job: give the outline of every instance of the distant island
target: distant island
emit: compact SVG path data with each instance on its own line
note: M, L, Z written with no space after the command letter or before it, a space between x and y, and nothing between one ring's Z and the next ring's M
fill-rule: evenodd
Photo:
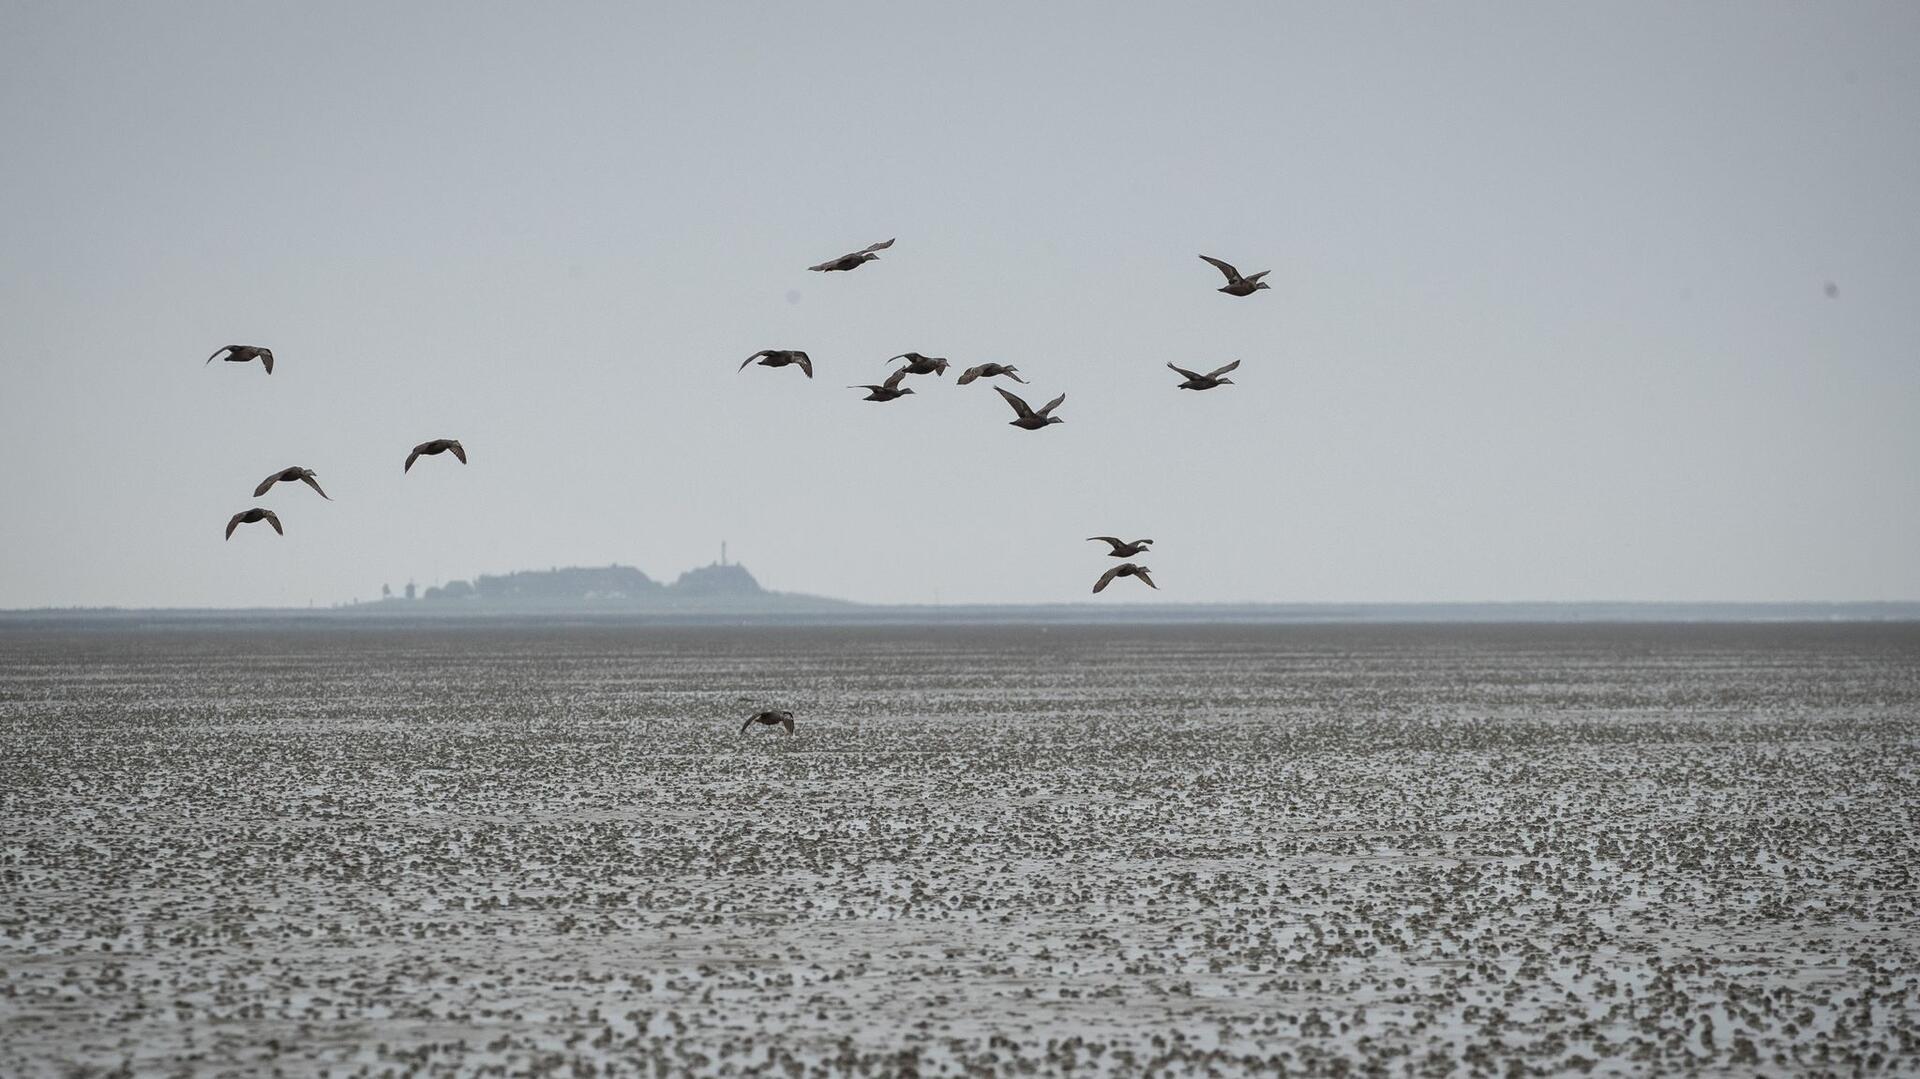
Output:
M670 584L659 582L636 567L616 564L600 567L560 567L456 580L418 592L409 584L402 596L390 596L370 606L377 609L423 613L493 612L564 613L610 612L713 613L820 613L855 608L857 604L831 598L767 590L739 563L718 562L686 571Z

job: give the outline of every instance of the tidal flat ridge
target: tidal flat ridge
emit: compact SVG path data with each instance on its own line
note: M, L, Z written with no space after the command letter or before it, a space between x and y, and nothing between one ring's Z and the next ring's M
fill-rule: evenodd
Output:
M1779 625L590 627L0 628L0 1074L1072 1074L1846 1073L1908 1069L1920 1053L1920 624ZM792 708L799 734L738 727L758 707Z

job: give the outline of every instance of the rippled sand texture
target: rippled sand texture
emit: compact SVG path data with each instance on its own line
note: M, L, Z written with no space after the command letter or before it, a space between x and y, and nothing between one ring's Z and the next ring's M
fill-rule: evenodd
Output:
M1920 1057L1920 628L1780 627L680 629L0 631L0 1074L98 1071L375 1074L482 1070L805 1074L1238 1072L1277 1063L1299 1072L1832 1071L1911 1068ZM800 736L738 731L744 696L798 711Z

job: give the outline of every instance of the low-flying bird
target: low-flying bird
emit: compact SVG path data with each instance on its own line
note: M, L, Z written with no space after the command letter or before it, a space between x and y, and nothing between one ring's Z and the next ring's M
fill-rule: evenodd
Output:
M1153 539L1142 539L1128 542L1112 536L1088 537L1088 541L1098 541L1110 544L1110 557L1125 558L1143 553L1154 543Z
M402 472L406 473L421 455L435 455L449 451L464 465L468 460L462 444L458 440L450 439L435 439L418 445L410 452Z
M868 247L810 267L809 270L822 272L835 271L848 271L859 267L868 261L876 260L880 257L874 253L891 247L896 240L890 239L886 241L873 244Z
M317 481L317 475L313 470L297 466L292 466L267 477L255 488L254 497L262 497L277 482L304 482L324 498L330 500Z
M276 533L284 535L284 530L278 517L273 511L256 507L236 514L230 519L225 531L225 537L229 540L239 525L259 522L264 520L271 524Z
M930 374L943 375L950 365L946 358L928 357L916 352L910 352L887 358L887 363L897 359L904 359L908 362L903 369L911 374L920 375Z
M1149 576L1149 568L1130 562L1109 568L1099 579L1091 591L1098 593L1105 589L1115 578L1125 576L1134 576L1157 591L1157 587Z
M221 348L208 357L207 363L211 363L214 359L219 358L225 353L226 362L245 363L259 358L267 374L272 374L275 357L269 348L246 345L229 345Z
M742 727L740 733L744 733L755 724L784 727L788 736L794 735L795 723L792 711L782 709L762 711L747 718Z
M1260 289L1268 289L1272 286L1259 280L1272 271L1263 271L1244 278L1235 267L1224 261L1209 256L1201 255L1199 257L1219 269L1225 276L1228 283L1217 290L1235 296L1247 296Z
M912 388L904 388L900 385L908 372L908 368L897 369L880 385L867 385L851 386L847 388L861 388L871 391L863 400L883 402L894 400L902 396L915 393Z
M1192 390L1205 390L1224 385L1234 384L1232 378L1222 377L1237 368L1241 361L1236 360L1203 375L1168 362L1167 366L1184 377L1185 381L1178 384L1178 388Z
M772 368L794 365L799 366L810 380L814 376L810 358L806 352L797 350L762 350L750 356L743 362L739 370L758 361L759 365Z
M1003 375L1025 385L1027 381L1018 375L1016 367L997 363L986 363L966 369L957 380L958 385L968 384L977 379Z
M1064 392L1036 412L1023 399L1001 387L995 386L996 391L1016 410L1017 418L1009 424L1028 430L1038 430L1052 424L1065 422L1062 418L1049 415L1065 401Z

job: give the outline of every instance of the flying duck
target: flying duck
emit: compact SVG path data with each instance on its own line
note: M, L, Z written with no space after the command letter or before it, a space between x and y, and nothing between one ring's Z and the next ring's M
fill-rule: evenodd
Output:
M268 375L272 373L275 357L270 349L262 347L246 345L229 345L223 347L208 357L207 364L226 353L226 362L244 363L259 359Z
M1134 576L1157 591L1157 587L1149 576L1149 568L1130 562L1109 568L1099 579L1091 591L1098 593L1105 589L1115 578L1125 576Z
M739 733L744 733L755 724L784 727L787 735L793 736L796 722L791 711L782 709L762 711L747 718Z
M996 391L1016 410L1017 418L1009 424L1028 430L1038 430L1052 424L1065 422L1062 418L1049 415L1052 411L1064 402L1064 392L1036 412L1023 399L1001 387L995 386Z
M1235 267L1228 263L1210 256L1200 255L1199 257L1219 269L1225 276L1228 283L1217 290L1234 296L1247 296L1260 289L1267 289L1271 286L1259 280L1272 271L1263 271L1244 278Z
M1178 384L1178 388L1198 391L1210 389L1223 385L1233 384L1233 380L1223 376L1237 368L1240 363L1239 359L1203 375L1168 362L1167 366L1184 377L1185 381Z
M230 519L225 531L225 536L229 541L236 528L242 524L255 523L264 520L271 524L276 533L284 535L284 530L278 517L273 511L256 507L236 514Z
M254 497L262 497L277 482L304 482L326 499L331 500L318 483L316 474L313 470L297 466L293 466L266 477L257 487L254 492Z
M996 363L987 363L968 368L957 380L957 385L965 385L979 378L1003 375L1025 385L1026 380L1017 375L1017 367Z
M422 455L436 455L450 450L463 465L467 463L467 457L463 447L457 439L436 439L415 446L408 456L402 473L409 471L413 463Z
M911 374L920 375L930 374L943 375L950 365L946 358L928 357L916 352L910 352L887 358L887 362L897 359L904 359L908 362L903 369Z
M862 388L870 391L869 395L862 400L883 402L890 401L915 392L912 388L903 388L901 384L910 369L904 367L896 370L880 385L870 385L851 386L847 388Z
M847 271L858 268L866 262L880 258L875 252L889 248L894 244L894 238L890 240L873 244L868 247L810 267L809 270L822 272L835 271Z
M1153 543L1153 539L1144 539L1127 542L1111 536L1088 537L1088 541L1098 541L1107 543L1111 546L1110 557L1125 558L1144 553Z
M739 370L758 361L759 365L774 368L795 365L799 366L810 380L814 376L810 358L806 352L797 350L762 350L750 356L743 362Z

